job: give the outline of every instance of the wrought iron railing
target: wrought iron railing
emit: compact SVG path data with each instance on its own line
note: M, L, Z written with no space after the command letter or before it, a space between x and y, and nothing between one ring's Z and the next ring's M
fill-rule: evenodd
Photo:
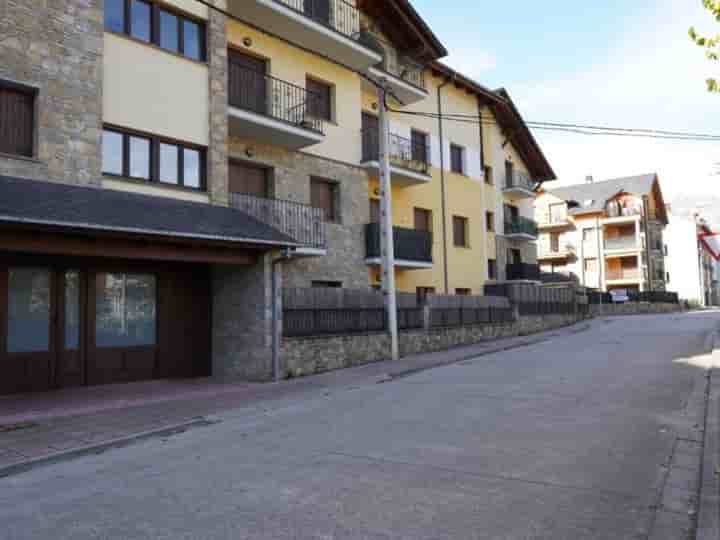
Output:
M395 134L389 134L389 153L391 164L424 174L427 174L429 167L430 152L427 144L414 141ZM379 161L379 131L376 129L366 129L362 131L362 162Z
M539 250L538 257L546 257L569 256L576 256L576 247L572 244L568 243L563 245L555 246L550 246L544 247Z
M605 238L605 250L630 250L639 249L639 245L636 238L633 234L632 236L625 236L610 238Z
M322 109L320 96L306 89L248 68L234 62L229 59L228 83L229 105L238 108L256 113L322 134L324 130L324 120L312 113Z
M354 40L358 40L360 35L360 13L357 7L343 0L273 0L277 3L284 5L316 22L317 22Z
M284 233L292 238L298 243L306 247L324 249L327 245L325 217L322 209L295 202L263 198L247 194L231 193L230 198L231 206Z
M532 178L526 174L519 171L515 171L510 175L506 175L505 189L510 189L519 188L530 191L535 191L537 184Z
M514 263L506 265L506 280L525 280L540 281L540 270L539 265L526 263Z
M506 235L517 234L524 234L536 237L538 236L538 224L534 220L520 216L513 218L505 221L504 230Z
M432 250L432 246L433 242L432 233L423 231L398 227L393 227L394 249L396 260L403 260L416 262L433 263ZM376 258L381 256L380 224L376 223L371 223L366 225L366 254L367 258Z

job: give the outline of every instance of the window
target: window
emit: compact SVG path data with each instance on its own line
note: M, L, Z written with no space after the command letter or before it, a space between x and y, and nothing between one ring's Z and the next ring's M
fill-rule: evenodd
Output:
M485 167L484 165L484 179L486 184L490 185L494 185L493 172L493 170L491 166L486 165Z
M152 275L130 274L98 273L96 277L96 299L95 306L96 312L95 339L97 347L108 348L143 346L152 346L156 344L156 278Z
M11 353L34 352L48 351L50 346L51 295L51 275L49 270L41 268L10 268L8 272L7 291L7 352Z
M670 275L668 271L666 274L666 282L670 283Z
M308 112L310 116L323 119L328 121L332 121L332 95L333 91L331 86L307 77L306 82L306 89L312 94L308 98Z
M34 155L35 98L36 94L35 90L23 88L13 85L3 85L0 81L0 153L30 157Z
M668 256L669 254L669 252L667 244L665 244L664 247L664 256Z
M415 161L426 164L429 162L429 152L428 135L419 131L413 130L411 132L411 156L413 161Z
M495 232L495 217L493 212L487 211L486 212L486 228L488 232Z
M151 42L152 12L152 8L150 4L142 0L130 0L130 35L143 41Z
M342 288L342 282L336 281L311 281L312 288Z
M465 174L464 163L464 157L465 149L462 147L454 144L450 144L451 171L457 173L461 174Z
M147 43L152 43L170 52L177 53L194 60L204 61L206 56L205 37L205 25L201 22L167 9L147 0L105 0L104 24L107 31L126 34Z
M454 245L457 247L468 247L468 240L467 236L468 228L468 219L464 217L453 216L453 233Z
M497 261L494 259L488 259L488 279L493 280L497 279Z
M589 259L585 259L584 262L584 271L587 273L597 273L599 269L598 260L599 259L593 258Z
M595 241L595 237L596 229L592 228L585 228L582 233L583 241L583 242L587 243Z
M205 150L180 143L173 142L153 136L130 133L114 128L107 128L103 131L102 150L102 174L112 175L200 190L205 189Z
M424 209L418 208L414 208L414 226L415 230L428 232L432 232L432 211Z
M469 296L473 293L472 292L470 288L456 288L454 293L458 296Z
M270 171L266 168L234 161L229 161L229 192L250 195L260 198L267 198L270 194L270 180L269 182Z
M339 189L337 183L321 179L313 178L311 181L311 206L324 210L325 214L325 218L327 222L340 223L340 216L338 210Z

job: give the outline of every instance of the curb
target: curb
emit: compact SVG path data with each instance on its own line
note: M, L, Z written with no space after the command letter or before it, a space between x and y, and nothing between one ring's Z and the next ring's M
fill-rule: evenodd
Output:
M0 479L27 472L33 469L75 459L83 456L102 453L111 449L125 447L151 438L176 435L195 427L203 427L212 425L218 422L209 420L205 418L195 418L189 421L167 425L154 429L140 432L130 435L62 451L0 467Z
M708 389L705 424L703 455L701 471L700 494L696 540L717 540L720 536L720 333L715 333L714 342L714 351L711 351L712 359L711 365L708 371Z
M453 365L492 354L518 349L546 342L558 336L557 331L561 331L565 330L571 335L578 334L590 329L591 324L587 322L578 322L579 328L573 328L574 324L568 327L551 330L552 334L542 337L533 338L517 343L510 345L501 345L477 352L467 354L449 361L426 366L415 367L388 373L379 379L378 383L385 383L404 378L426 371L442 367Z

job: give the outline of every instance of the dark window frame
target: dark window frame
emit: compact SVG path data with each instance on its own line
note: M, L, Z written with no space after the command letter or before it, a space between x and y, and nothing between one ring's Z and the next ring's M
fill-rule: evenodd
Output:
M431 161L431 139L429 133L415 128L411 128L410 140L411 150L411 157L413 161L424 163L429 165ZM422 138L422 144L420 144L415 139L418 138Z
M489 185L494 185L493 170L493 169L490 165L486 165L483 167L484 175L484 182Z
M39 89L36 87L4 79L0 79L0 90L3 90L22 94L30 100L30 113L29 125L30 137L28 152L18 152L8 151L8 149L0 150L0 155L25 159L34 159L37 157L38 137L38 105Z
M469 218L462 216L454 215L452 216L453 232L453 243L454 247L465 248L470 248L469 235ZM463 233L461 239L458 238L458 224L462 224Z
M488 259L488 279L491 280L496 280L498 275L497 268L497 260L495 259Z
M342 220L340 187L340 183L334 180L322 177L312 176L310 179L311 203L314 207L315 205L312 200L312 188L313 184L327 184L330 188L331 201L332 207L330 212L326 212L325 223L342 224Z
M333 123L335 122L335 86L331 83L321 80L310 75L306 75L306 90L308 94L315 95L323 100L316 105L308 104L308 113L312 116ZM323 92L318 92L310 85L316 85L323 88Z
M314 280L310 282L312 288L330 288L334 289L343 288L343 281L321 280Z
M102 170L102 175L107 177L132 180L169 188L177 188L199 192L207 192L207 148L199 145L113 125L105 124L102 132L109 132L118 134L122 136L122 174L113 173ZM130 176L130 137L144 138L150 141L150 150L149 179ZM175 146L178 148L177 173L178 184L160 181L160 144ZM199 152L199 187L185 185L184 153L185 149Z
M470 288L455 288L455 295L458 296L471 296L472 294L472 289Z
M168 53L181 56L189 60L204 63L208 61L207 47L208 39L208 25L206 21L167 4L161 4L154 0L139 0L150 5L150 37L148 42L132 34L132 14L131 7L133 0L120 0L123 5L123 29L121 33L104 25L105 32L126 36L140 43L153 46ZM168 49L161 45L161 35L160 14L161 10L177 17L177 50ZM199 57L188 56L185 51L184 26L185 21L198 25L198 47Z
M450 166L451 172L462 175L466 175L465 168L465 160L466 150L463 146L452 143L450 145Z
M495 232L495 213L491 211L486 211L485 214L486 222L486 226L487 232Z

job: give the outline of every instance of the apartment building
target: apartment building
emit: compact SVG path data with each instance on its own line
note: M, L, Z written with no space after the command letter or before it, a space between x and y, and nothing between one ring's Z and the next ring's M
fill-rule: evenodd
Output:
M197 0L64 0L41 6L29 0L4 5L0 24L0 178L0 393L171 377L210 375L265 381L272 373L273 286L366 288L379 284L377 97L373 81L384 80L392 92L391 151L398 289L406 291L480 293L487 279L525 278L507 267L534 263L530 205L536 185L555 176L506 91L490 91L437 62L448 52L407 0L215 0L216 10ZM438 111L482 118L482 124L437 119Z
M542 271L573 274L584 286L604 291L622 290L631 291L666 290L667 277L664 260L665 246L663 235L668 222L668 215L657 173L595 182L589 177L586 183L542 191L536 200L535 213L540 232L538 256Z
M677 292L681 299L702 306L710 305L712 293L712 284L714 280L714 260L706 245L700 241L700 236L707 228L698 216L677 216L670 211L669 216L669 224L665 233L666 251L666 264L669 289Z

